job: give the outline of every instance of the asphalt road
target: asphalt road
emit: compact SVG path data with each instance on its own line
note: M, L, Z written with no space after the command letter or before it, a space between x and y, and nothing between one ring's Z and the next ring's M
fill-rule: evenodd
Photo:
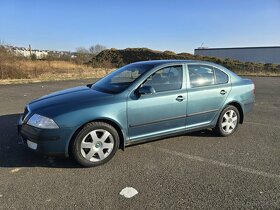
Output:
M87 81L76 81L50 82L33 84L0 86L0 209L143 209L280 209L280 78L252 78L256 84L256 102L254 112L247 115L244 124L240 126L235 134L226 138L217 137L209 131L198 132L152 142L126 148L124 152L120 150L108 164L94 168L82 168L70 159L55 159L35 154L18 143L16 128L16 122L26 103L30 100L53 91L87 83ZM139 193L131 198L125 198L119 194L124 187L134 187Z

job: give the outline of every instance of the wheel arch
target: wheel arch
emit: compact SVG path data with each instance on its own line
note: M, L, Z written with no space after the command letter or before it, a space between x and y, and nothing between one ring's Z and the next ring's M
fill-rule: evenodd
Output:
M85 125L92 122L103 122L108 124L114 127L118 133L120 140L120 144L119 149L120 149L124 150L125 146L125 142L126 136L123 129L122 128L118 123L111 119L105 118L96 118L98 119L91 120L83 124L79 127L76 130L71 137L67 145L66 152L67 153L66 156L72 155L71 154L71 147L74 140L76 136Z
M227 103L224 108L229 105L231 105L237 108L239 112L240 118L239 123L242 124L244 119L244 114L242 106L239 102L235 101L230 101L232 102Z

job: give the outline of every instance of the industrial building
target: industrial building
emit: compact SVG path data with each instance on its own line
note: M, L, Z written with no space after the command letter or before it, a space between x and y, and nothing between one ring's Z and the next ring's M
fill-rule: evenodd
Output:
M241 61L246 62L268 63L276 64L280 64L280 46L272 46L270 47L248 47L226 48L199 48L194 50L194 55L208 56L222 58L227 58Z

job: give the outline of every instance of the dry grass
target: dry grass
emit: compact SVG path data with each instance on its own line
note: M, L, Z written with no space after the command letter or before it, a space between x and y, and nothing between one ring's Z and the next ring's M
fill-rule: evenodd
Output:
M84 65L80 65L65 61L44 61L38 60L34 61L28 60L16 60L12 62L2 62L0 65L0 73L3 77L0 80L0 84L11 84L30 83L46 81L65 80L83 79L92 78L100 78L110 73L114 69L102 68L94 68L90 66ZM248 76L268 76L272 77L275 76L279 76L279 72L262 71L260 72L242 71L235 72L239 75Z
M106 68L93 68L92 66L77 64L71 61L55 60L31 60L21 57L16 56L4 47L0 45L0 84L20 83L45 81L54 80L78 79L85 78L99 78L104 76L112 71L112 69Z
M44 61L38 60L34 61L28 60L15 60L13 61L1 62L0 67L0 75L1 77L0 84L23 83L56 80L78 79L91 78L98 78L103 77L112 71L114 69L98 68L94 68L90 66L84 65L79 65L71 62L63 61Z
M266 77L279 77L280 75L280 73L273 71L260 71L256 72L248 71L236 71L234 72L240 76L251 76Z
M24 72L29 75L30 78L35 78L39 76L46 78L47 77L59 77L78 76L83 77L87 75L93 76L98 78L103 76L110 72L110 70L108 69L98 68L94 68L90 66L84 65L75 64L71 62L63 61L38 61L40 60L34 61L27 60L23 61L19 61L19 64Z

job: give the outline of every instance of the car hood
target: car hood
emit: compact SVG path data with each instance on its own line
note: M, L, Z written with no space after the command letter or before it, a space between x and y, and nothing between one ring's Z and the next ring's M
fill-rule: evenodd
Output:
M82 108L82 107L89 106L97 105L105 102L109 98L113 97L113 95L106 93L97 91L90 88L86 86L77 87L68 89L56 92L50 94L34 100L28 105L33 113L42 113L52 111L60 110L64 112Z

